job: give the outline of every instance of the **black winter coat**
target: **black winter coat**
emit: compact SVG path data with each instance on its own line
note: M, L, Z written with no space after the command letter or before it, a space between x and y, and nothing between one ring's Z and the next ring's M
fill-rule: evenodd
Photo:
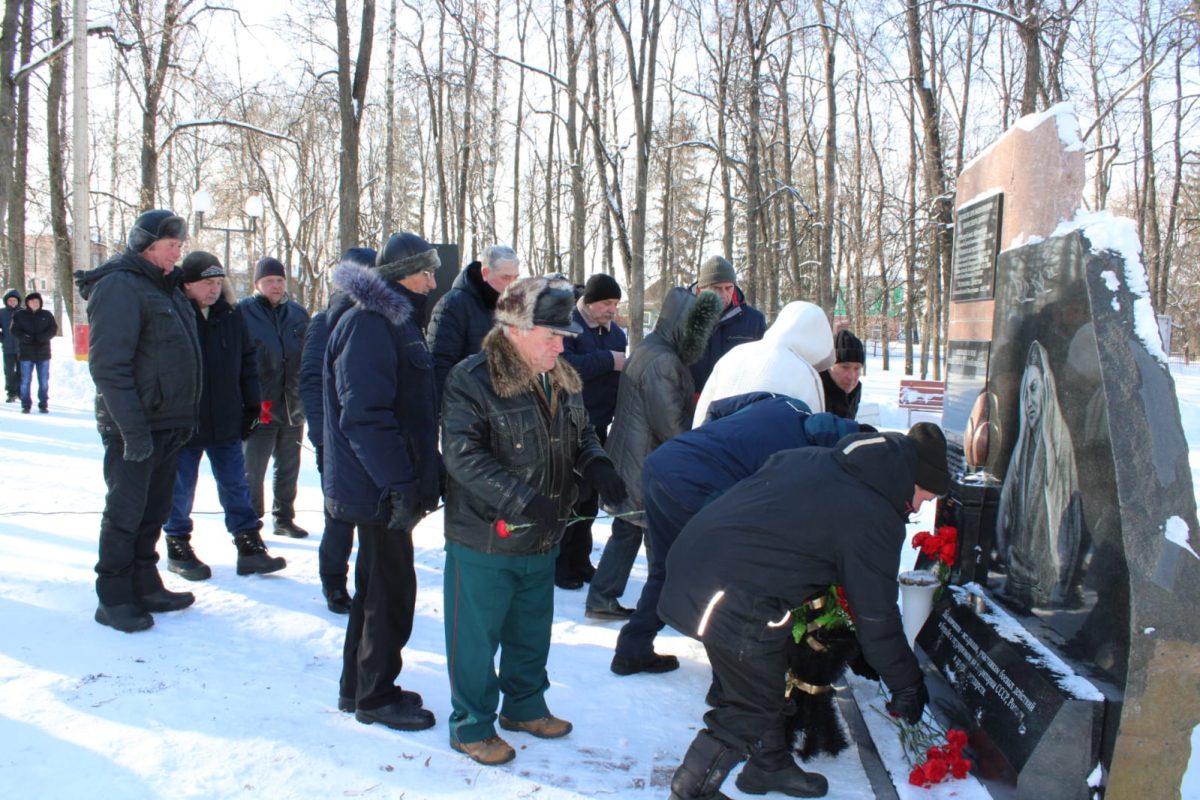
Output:
M736 287L735 291L737 302L725 311L703 354L690 368L696 392L701 392L716 363L724 355L738 345L762 339L767 327L766 319L761 312L746 303L744 293L740 287ZM695 289L695 284L690 288Z
M441 462L437 450L437 413L432 359L419 326L425 300L396 283L387 283L373 270L356 265L343 265L335 272L334 285L343 295L328 312L329 336L324 363L324 470L322 483L328 511L334 518L353 523L387 523L391 512L390 491L400 491L420 501L426 513L436 507L440 493Z
M250 336L255 345L262 400L272 402L272 424L297 426L304 422L304 414L299 394L300 366L305 333L309 320L308 312L298 303L286 299L278 306L273 307L265 297L257 294L243 300L238 304L246 321Z
M897 604L900 550L904 542L907 511L915 488L916 452L910 440L898 433L861 433L846 437L833 449L815 447L777 452L761 469L697 513L685 527L667 556L667 576L658 608L659 617L683 633L749 657L777 647L791 632L790 610L834 583L843 585L856 620L857 633L865 658L894 692L920 681L918 663L904 636Z
M485 336L482 352L466 359L454 368L447 379L442 408L442 450L447 472L445 535L447 539L479 552L503 555L548 554L562 539L566 520L575 502L580 475L593 460L607 459L584 410L579 376L561 357L549 373L554 401L549 407L539 379L521 359L500 328ZM535 526L513 532L507 539L497 536L494 523L503 518L511 527L532 522L521 513L537 493L556 503L561 521L552 531Z
M493 327L493 313L499 294L482 279L481 262L471 262L458 276L447 293L440 298L434 307L428 328L428 339L434 361L439 397L450 370L463 359L480 351L483 339Z
M613 369L614 361L613 352L625 352L628 345L626 334L615 322L609 324L607 331L601 326L590 328L577 307L571 316L584 331L576 337L564 337L562 357L576 370L583 382L583 399L591 423L597 431L606 430L614 418L620 382L622 373Z
M856 418L862 391L862 384L860 380L852 392L846 393L836 382L827 370L819 372L823 387L827 411L843 418L850 419Z
M12 316L12 330L18 341L18 360L35 362L48 361L51 357L51 342L57 331L57 325L52 312L44 308L33 311L27 307L18 310Z
M240 441L243 412L249 409L257 409L261 403L254 345L250 338L240 309L231 303L232 297L221 296L210 308L207 319L193 302L193 308L202 358L202 386L197 433L188 444L197 447Z
M5 354L18 355L18 342L12 331L12 318L16 311L20 309L21 294L15 289L9 289L3 296L0 306L0 345ZM18 301L18 305L14 308L9 308L6 301L11 297L15 297Z
M655 330L635 348L626 365L620 385L615 419L605 447L627 489L628 497L619 506L605 502L605 508L615 514L643 510L641 492L641 473L645 458L661 444L690 429L695 408L695 392L688 366L705 347L720 311L720 305L711 293L704 294L704 307L698 306L698 297L687 289L676 287L667 292ZM645 526L644 514L626 518L628 522ZM695 305L698 313L691 312Z
M307 424L307 436L315 448L323 447L324 423L323 384L323 367L324 355L330 332L328 321L330 310L338 303L337 295L330 298L330 308L320 311L313 315L305 332L298 389Z
M191 429L196 425L201 387L201 359L192 305L177 285L182 272L177 268L169 275L129 249L92 270L75 272L76 283L87 304L89 327L89 369L96 387L95 407L98 427L102 435L119 432L123 435L170 429Z

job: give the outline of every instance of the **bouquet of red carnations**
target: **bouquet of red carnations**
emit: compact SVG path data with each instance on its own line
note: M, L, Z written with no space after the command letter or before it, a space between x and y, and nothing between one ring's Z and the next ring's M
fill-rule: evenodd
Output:
M913 548L919 549L924 556L933 560L934 564L932 571L944 585L948 580L951 567L955 564L957 549L957 529L953 526L945 525L937 528L935 533L924 531L918 533L913 537L912 544Z
M909 777L909 784L927 788L950 778L959 779L966 777L971 768L971 762L961 754L967 743L967 735L962 729L950 729L945 736L945 744L940 746L936 745L926 748L925 760L912 767Z

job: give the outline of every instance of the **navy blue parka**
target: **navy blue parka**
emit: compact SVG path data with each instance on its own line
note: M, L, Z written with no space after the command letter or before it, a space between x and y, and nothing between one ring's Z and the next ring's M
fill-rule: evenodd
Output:
M605 431L613 420L616 407L621 374L613 369L614 361L613 352L625 352L628 345L626 333L613 321L606 329L602 326L590 327L577 307L571 314L574 320L584 331L576 337L563 337L563 358L577 371L584 383L583 398L590 422L597 431Z

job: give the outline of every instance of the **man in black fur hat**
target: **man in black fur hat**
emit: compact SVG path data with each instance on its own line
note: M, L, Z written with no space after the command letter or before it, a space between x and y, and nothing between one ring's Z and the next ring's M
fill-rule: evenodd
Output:
M483 765L502 765L516 756L512 747L495 733L498 703L500 728L544 738L559 738L572 731L571 723L551 715L544 697L549 685L546 667L550 644L556 555L581 480L610 498L622 498L625 490L587 419L580 376L561 356L564 336L577 336L581 329L571 318L575 299L572 284L558 277L532 277L512 283L496 303L494 328L483 340L482 351L454 366L446 381L442 411L442 450L448 475L445 518L446 553L444 613L451 694L450 745ZM496 651L501 648L500 673L495 672Z

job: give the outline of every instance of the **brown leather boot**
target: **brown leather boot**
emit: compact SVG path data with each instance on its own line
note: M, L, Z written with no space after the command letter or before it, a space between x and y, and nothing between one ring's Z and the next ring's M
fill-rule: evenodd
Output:
M450 744L453 749L466 755L478 763L488 766L496 766L512 761L515 757L515 750L504 740L498 736L494 735L483 740L474 742L464 743L451 738Z
M502 715L499 716L499 724L501 728L509 731L522 732L528 733L539 738L548 739L560 738L570 733L573 728L572 723L558 718L551 714L539 719L521 722L511 720Z

